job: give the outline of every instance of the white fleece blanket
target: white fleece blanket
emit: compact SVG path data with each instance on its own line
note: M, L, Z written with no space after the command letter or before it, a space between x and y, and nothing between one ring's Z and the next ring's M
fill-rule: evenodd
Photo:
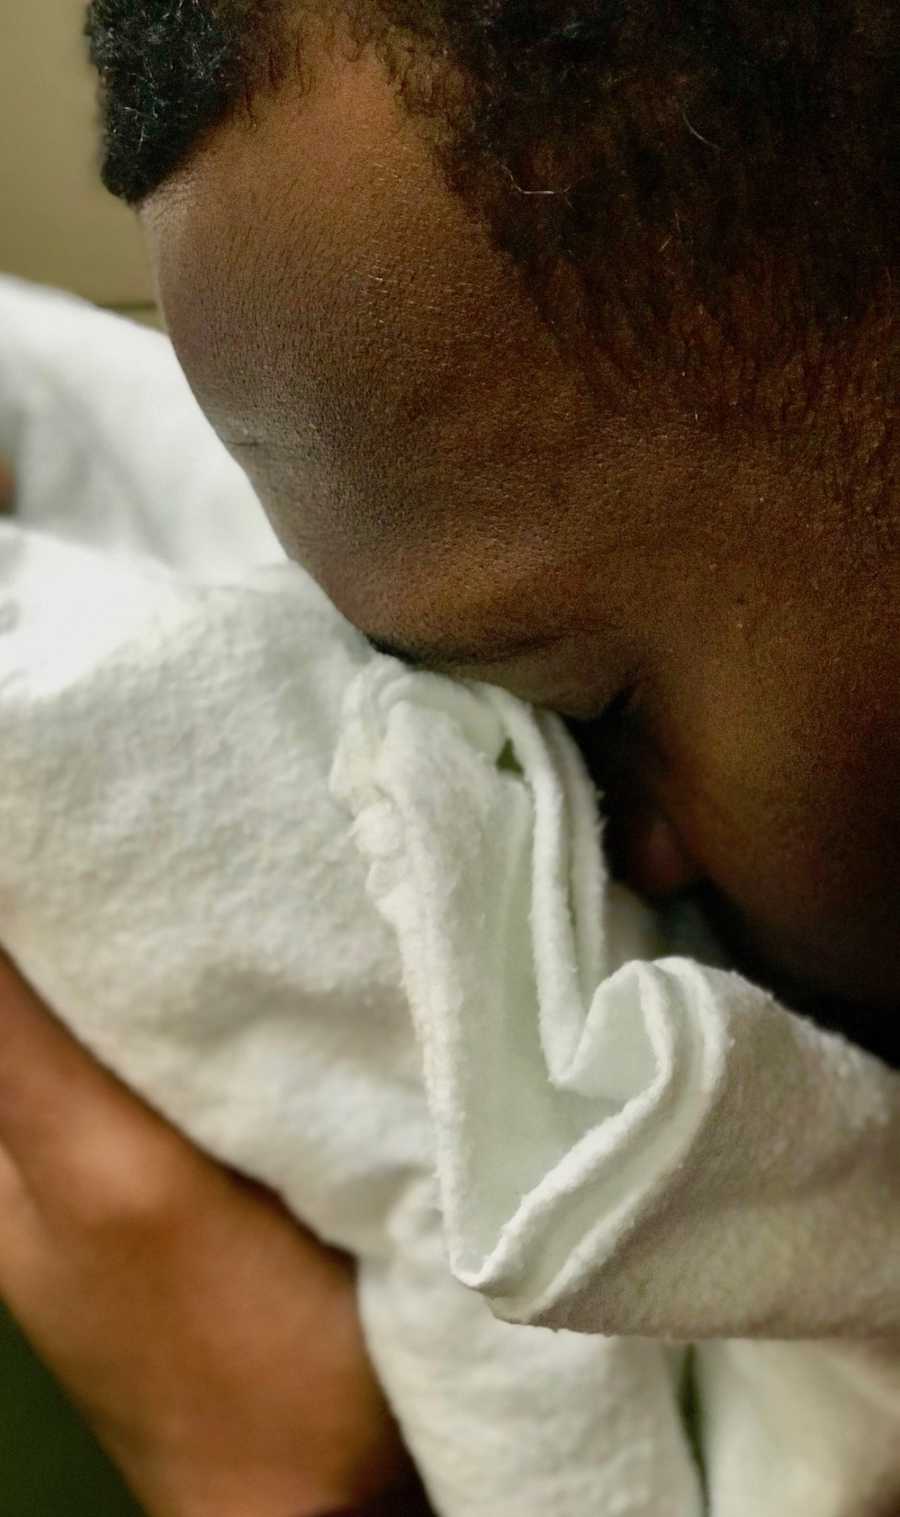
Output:
M374 1358L441 1517L774 1517L892 1517L900 1498L900 1271L900 1077L724 970L702 966L684 947L711 954L693 922L662 924L604 874L593 789L563 726L497 691L414 674L372 653L298 567L285 563L248 488L194 407L165 340L46 292L0 281L0 439L20 478L16 521L0 528L0 735L5 781L0 803L0 939L83 1041L203 1146L271 1186L324 1236L361 1256L361 1305ZM680 1397L686 1368L698 1406L699 1475Z

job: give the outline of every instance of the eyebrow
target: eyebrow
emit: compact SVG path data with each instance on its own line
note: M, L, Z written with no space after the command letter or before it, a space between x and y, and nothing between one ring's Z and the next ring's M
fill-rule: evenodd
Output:
M563 640L568 634L567 633L533 635L489 646L466 646L448 643L416 644L400 644L365 634L367 641L374 651L386 656L395 658L411 667L427 670L435 670L454 665L474 667L501 663L523 654L544 650Z

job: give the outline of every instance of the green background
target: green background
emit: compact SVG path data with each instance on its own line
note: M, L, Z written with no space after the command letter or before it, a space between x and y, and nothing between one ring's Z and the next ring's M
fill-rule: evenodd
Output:
M0 1302L0 1517L140 1517L140 1510L126 1492L115 1471L94 1442L47 1371L37 1361ZM78 1312L78 1302L73 1301L72 1310Z

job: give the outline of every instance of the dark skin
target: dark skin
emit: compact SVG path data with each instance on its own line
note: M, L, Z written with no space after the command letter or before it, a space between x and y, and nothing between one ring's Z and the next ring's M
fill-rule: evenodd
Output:
M481 228L441 184L418 124L403 111L375 58L347 59L339 48L318 58L313 89L302 98L288 86L258 106L253 130L241 119L219 128L142 209L163 307L178 355L208 417L248 473L288 553L310 568L348 618L377 641L454 676L484 679L586 724L577 733L607 793L612 851L622 873L653 894L697 884L740 961L784 995L891 1055L900 1000L900 722L894 698L900 672L900 563L890 423L879 382L887 338L876 311L838 372L823 355L805 372L806 404L817 410L816 447L826 455L830 435L868 438L869 470L857 471L855 495L833 470L765 441L725 450L623 354L597 353L608 391L629 392L628 406L604 406L575 363L566 361ZM626 715L611 725L592 721L617 697Z
M400 1478L407 1468L401 1440L366 1356L350 1260L323 1247L266 1193L205 1157L93 1060L52 1017L0 952L0 1295L71 1396L150 1517L313 1517L366 1498ZM416 1499L409 1496L403 1517L419 1517Z
M900 982L895 925L900 885L896 479L879 369L889 356L877 311L838 371L821 353L802 373L803 404L815 408L817 449L792 458L769 437L736 450L719 447L657 376L641 376L632 353L597 353L598 389L560 355L505 263L439 182L417 127L402 114L376 61L320 56L313 91L301 99L289 85L259 107L254 131L239 121L219 128L142 209L171 336L202 406L250 476L289 554L307 566L364 632L454 676L483 678L569 717L608 797L611 850L622 872L652 894L702 887L760 978L891 1053ZM367 1494L403 1469L402 1450L364 1354L348 1265L298 1231L272 1201L199 1156L78 1049L9 966L0 965L0 1015L6 1059L0 1075L0 1289L82 1407L154 1517L311 1514ZM858 438L864 463L848 492L845 471L820 467L831 434ZM686 336L717 345L697 310L682 315ZM615 721L595 720L615 701Z

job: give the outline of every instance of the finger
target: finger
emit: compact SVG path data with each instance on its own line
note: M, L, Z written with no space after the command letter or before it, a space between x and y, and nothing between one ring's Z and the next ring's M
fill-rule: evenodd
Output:
M125 1178L148 1167L149 1151L182 1142L162 1120L86 1051L44 1004L4 952L0 951L0 1144L30 1190L42 1193L45 1199L70 1198L72 1185L86 1178L91 1169L112 1179L119 1173Z

